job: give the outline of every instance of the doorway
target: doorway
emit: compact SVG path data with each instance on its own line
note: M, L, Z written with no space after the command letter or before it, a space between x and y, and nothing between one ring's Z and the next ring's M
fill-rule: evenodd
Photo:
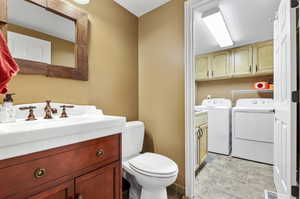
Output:
M276 70L281 70L280 65L291 66L291 70L285 74L292 78L294 69L293 56L288 54L287 60L292 62L278 62L276 67L276 60L274 54L278 40L274 37L274 24L278 20L285 20L283 16L275 15L290 6L285 12L292 15L295 10L289 0L236 2L233 3L227 0L212 1L206 0L191 0L186 2L185 11L186 46L186 185L187 196L191 198L240 198L263 198L267 197L292 198L292 187L296 186L296 153L296 143L289 142L292 146L289 151L283 151L289 148L282 145L282 139L278 139L279 135L283 136L283 129L276 128L273 122L282 118L281 107L285 106L291 108L296 106L295 102L289 101L289 97L295 89L296 81L286 85L283 77L276 77ZM287 126L292 135L285 140L290 142L292 137L296 135L296 113L290 109L284 114L290 117L290 121L282 121L283 127ZM282 105L277 92L286 93L287 100ZM221 26L218 17L222 19L225 24L221 29L213 26ZM286 24L297 25L290 17ZM280 179L276 179L275 170L280 170ZM284 158L290 161L289 166L284 166ZM290 41L293 41L292 32L288 33ZM280 56L284 54L283 48L279 48ZM218 33L218 28L220 32L224 33L222 39ZM286 47L293 50L293 43ZM252 17L253 10L256 10L256 15ZM287 185L286 190L278 190ZM280 184L283 180L286 180L286 184Z

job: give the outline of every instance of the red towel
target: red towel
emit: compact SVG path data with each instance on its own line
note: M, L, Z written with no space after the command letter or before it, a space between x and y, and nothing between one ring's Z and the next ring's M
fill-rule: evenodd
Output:
M19 70L19 67L16 62L11 55L11 54L9 51L7 44L1 31L0 32L0 94L4 94L8 92L7 86L8 82L12 79L12 77L16 75Z

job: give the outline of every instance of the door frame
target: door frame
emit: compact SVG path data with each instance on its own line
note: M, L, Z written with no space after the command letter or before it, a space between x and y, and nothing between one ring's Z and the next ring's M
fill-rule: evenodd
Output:
M196 9L200 6L210 2L212 0L186 0L184 3L184 20L185 46L184 50L185 64L185 178L186 192L186 196L191 199L195 196L194 183L195 185L195 175L194 171L195 159L195 147L193 147L195 138L194 129L194 118L195 94L196 94L195 87L195 60L194 58L196 54L195 52L194 39L194 29L195 17L194 13ZM300 136L298 131L298 161L300 166ZM300 87L300 71L298 68L298 90ZM298 119L298 130L299 132L300 126L300 116ZM298 116L300 113L300 107L298 102ZM298 53L298 59L300 59L300 50ZM299 173L298 179L300 179L300 171ZM300 40L299 45L300 47ZM300 189L299 194L300 196ZM300 15L299 18L300 21Z
M195 95L196 91L195 90L195 60L194 58L196 54L195 52L194 39L194 27L195 17L194 13L197 8L207 3L211 2L211 0L186 0L184 4L185 16L184 22L185 44L184 54L185 56L185 90L185 178L186 196L191 199L195 196L194 183L195 185L195 150L194 143L195 137L194 128L194 117Z
M296 36L297 40L297 47L296 45L297 53L297 89L298 93L297 112L297 119L298 117L296 129L297 129L297 141L296 145L297 149L297 160L296 158L297 163L296 167L298 176L297 177L297 181L298 191L299 191L297 199L299 199L300 195L300 190L299 186L300 182L300 95L299 97L300 89L300 32L299 34L300 28L300 24L299 26L300 20L300 15L299 0L294 0L296 5L297 3L298 5L297 12L296 12L298 16L297 17L297 32L298 32Z

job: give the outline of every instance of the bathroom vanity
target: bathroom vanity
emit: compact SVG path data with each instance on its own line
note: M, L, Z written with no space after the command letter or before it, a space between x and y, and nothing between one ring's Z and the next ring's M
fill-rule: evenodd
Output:
M206 111L197 111L195 114L195 127L196 137L195 142L196 152L196 156L195 161L196 159L195 173L197 174L199 170L205 161L207 157L208 153L208 112Z
M76 199L96 199L100 198L113 199L117 199L121 198L122 190L121 183L122 179L121 154L121 134L125 126L126 118L103 115L101 111L88 107L75 106L75 109L69 118L56 118L46 121L42 119L28 122L19 120L15 123L0 124L0 199Z

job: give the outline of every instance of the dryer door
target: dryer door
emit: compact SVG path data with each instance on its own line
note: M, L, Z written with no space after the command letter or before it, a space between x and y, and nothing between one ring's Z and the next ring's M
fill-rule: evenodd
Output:
M263 142L273 143L274 137L274 124L273 126L274 118L274 113L269 111L270 112L244 111L235 111L233 115L235 125L233 126L234 130L234 134L235 138L254 141Z

